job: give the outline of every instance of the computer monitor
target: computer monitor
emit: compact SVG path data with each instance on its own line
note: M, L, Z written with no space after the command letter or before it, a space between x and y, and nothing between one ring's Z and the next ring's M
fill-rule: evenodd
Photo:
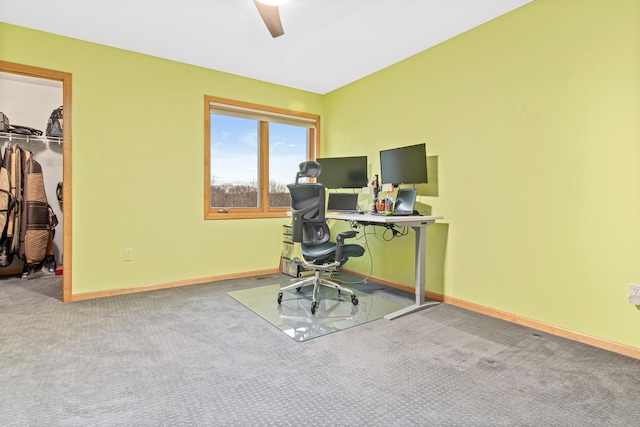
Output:
M384 185L388 183L394 185L428 183L427 172L426 143L380 151L380 163L381 181Z
M316 181L323 184L327 189L352 188L360 188L368 186L367 171L367 156L355 156L353 157L319 158L315 160L321 165L321 172Z

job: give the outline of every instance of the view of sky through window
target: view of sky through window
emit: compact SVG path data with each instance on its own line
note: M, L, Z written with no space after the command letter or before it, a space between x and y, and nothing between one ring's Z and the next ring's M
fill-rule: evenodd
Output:
M283 184L294 183L296 174L299 170L299 164L307 159L307 129L303 127L276 123L270 123L269 164L270 162L269 172L270 180Z
M211 114L210 122L211 148L210 152L211 180L212 185L231 184L245 184L258 183L258 120Z
M211 144L210 156L211 174L212 185L231 184L256 184L258 180L258 136L259 122L253 119L241 118L215 114L211 114L210 126ZM299 163L305 160L307 155L307 129L303 127L281 124L271 122L269 126L269 174L270 180L284 185L294 182Z

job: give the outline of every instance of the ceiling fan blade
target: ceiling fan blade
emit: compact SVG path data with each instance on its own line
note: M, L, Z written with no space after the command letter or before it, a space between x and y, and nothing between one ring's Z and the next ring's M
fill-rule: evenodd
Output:
M284 32L280 18L279 14L279 10L278 6L274 6L266 5L257 1L258 0L253 0L257 8L259 13L273 38L279 37L284 34Z

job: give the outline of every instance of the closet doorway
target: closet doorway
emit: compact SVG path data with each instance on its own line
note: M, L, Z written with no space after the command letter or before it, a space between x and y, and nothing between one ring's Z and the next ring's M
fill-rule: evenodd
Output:
M29 90L29 85L47 87L48 91L57 89L61 91L61 104L51 106L51 111L62 104L64 110L63 129L63 136L60 145L51 147L52 154L40 153L34 148L34 158L40 162L40 158L49 155L53 156L49 163L56 163L55 157L62 157L62 169L61 174L63 207L56 214L58 218L59 224L56 228L56 236L53 247L57 247L56 261L58 265L62 265L62 302L72 302L72 263L71 238L72 234L71 213L72 206L71 193L71 152L72 140L71 135L72 113L72 91L71 87L72 75L68 73L2 61L0 61L0 79L17 81ZM46 188L49 205L59 205L55 192L51 195L50 186ZM48 114L39 120L44 121L41 125L33 126L40 130L45 131ZM51 179L59 179L60 171L53 171ZM42 141L24 144L20 142L26 149L30 149L29 144L43 144ZM45 181L47 180L47 164L42 164ZM11 119L11 111L2 111ZM30 126L26 123L19 123L16 120L15 124ZM33 93L37 95L37 89Z

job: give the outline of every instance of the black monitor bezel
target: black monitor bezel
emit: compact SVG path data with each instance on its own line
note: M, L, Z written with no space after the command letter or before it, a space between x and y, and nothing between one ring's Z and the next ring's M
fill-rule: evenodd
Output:
M316 182L323 184L328 189L349 189L362 188L368 186L367 168L368 164L368 160L367 156L349 156L345 157L320 157L315 159L321 166L321 170L320 175L316 178ZM356 177L346 177L336 174L337 170L346 168L354 170ZM357 166L353 166L357 161Z
M421 143L408 146L399 147L380 151L380 176L382 184L392 184L396 186L403 184L421 184L428 183L428 178L426 148L426 143Z

